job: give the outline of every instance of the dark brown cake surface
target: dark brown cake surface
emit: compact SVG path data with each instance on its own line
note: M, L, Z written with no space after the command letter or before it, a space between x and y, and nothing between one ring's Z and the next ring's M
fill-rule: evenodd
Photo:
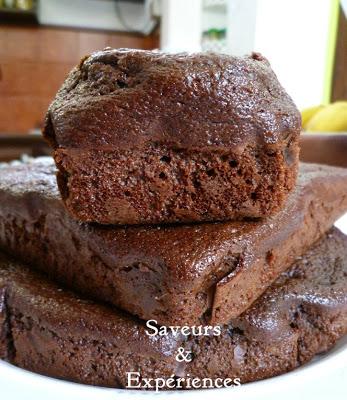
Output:
M188 373L202 377L215 376L239 376L243 382L261 379L269 377L269 367L273 376L288 371L312 358L316 354L322 353L332 347L338 338L347 333L347 245L346 236L334 228L276 280L274 284L240 317L232 321L229 333L225 330L223 336L211 339L205 337L195 342L192 348L195 357L193 362L188 365Z
M209 321L215 323L225 323L241 314L291 263L332 226L336 219L347 210L347 170L337 168L313 165L301 165L297 188L290 197L284 210L265 221L239 223L235 222L157 227L129 227L125 228L93 226L77 223L67 215L58 194L55 181L55 169L52 160L37 159L34 163L5 167L0 170L0 245L4 251L11 252L21 259L44 272L59 282L93 298L105 301L144 319L155 319L161 324L193 324Z
M242 383L266 378L286 372L308 361L316 355L331 348L347 331L347 238L335 228L312 248L286 272L241 316L221 328L221 336L187 336L184 341L181 335L147 336L143 322L111 309L80 298L56 286L27 268L0 256L0 357L18 366L43 374L88 384L118 387L125 387L127 383L127 372L140 372L142 378L168 378L173 375L181 377L216 378L240 378ZM178 347L192 351L193 361L189 363L179 363L176 359Z
M55 150L55 159L59 169L58 182L65 204L73 217L82 221L109 224L131 224L205 221L266 216L278 211L295 183L298 158L298 138L301 127L300 113L279 83L267 60L258 54L243 58L213 54L166 54L157 52L122 49L114 50L108 49L84 58L70 74L49 109L44 134Z

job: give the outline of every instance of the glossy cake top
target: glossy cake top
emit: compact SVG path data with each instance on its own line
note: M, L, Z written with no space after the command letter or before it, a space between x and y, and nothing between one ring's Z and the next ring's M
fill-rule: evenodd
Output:
M105 49L82 59L79 65L72 70L49 109L44 133L54 147L91 148L96 147L141 148L158 145L180 148L232 148L241 150L246 145L255 141L271 146L300 133L301 125L300 114L292 100L281 86L268 61L256 52L249 56L241 57L210 53L181 54L169 54L153 51L122 49Z

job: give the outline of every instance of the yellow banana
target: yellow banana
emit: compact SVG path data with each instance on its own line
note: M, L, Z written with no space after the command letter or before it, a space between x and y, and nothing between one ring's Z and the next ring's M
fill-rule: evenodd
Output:
M347 101L338 101L323 108L316 113L314 115L309 121L306 126L306 131L317 132L326 132L347 131Z
M306 129L308 123L315 114L319 111L325 107L322 105L318 105L308 108L304 109L301 113L302 117L302 125L303 129Z

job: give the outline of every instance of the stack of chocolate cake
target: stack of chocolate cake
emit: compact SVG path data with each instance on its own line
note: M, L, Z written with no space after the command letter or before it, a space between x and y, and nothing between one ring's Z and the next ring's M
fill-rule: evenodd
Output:
M278 81L267 60L257 53L244 58L211 54L165 54L157 52L105 49L83 59L67 78L48 111L44 135L54 149L54 159L42 158L0 167L0 245L3 253L0 257L0 357L20 367L46 375L88 384L129 388L129 372L137 372L138 381L172 377L176 387L187 377L203 379L238 379L243 383L277 375L295 368L332 347L347 331L347 238L332 225L347 209L347 169L298 163L301 115ZM177 356L182 351L191 356L182 362Z

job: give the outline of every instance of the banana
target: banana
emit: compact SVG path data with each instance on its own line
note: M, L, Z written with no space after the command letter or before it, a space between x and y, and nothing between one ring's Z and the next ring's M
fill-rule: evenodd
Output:
M306 131L317 132L328 132L347 131L347 101L338 101L327 106L318 111L314 115L308 122L306 126Z
M301 113L302 117L302 125L303 129L306 129L308 123L315 114L319 111L325 107L322 105L318 105L308 108L304 109Z

